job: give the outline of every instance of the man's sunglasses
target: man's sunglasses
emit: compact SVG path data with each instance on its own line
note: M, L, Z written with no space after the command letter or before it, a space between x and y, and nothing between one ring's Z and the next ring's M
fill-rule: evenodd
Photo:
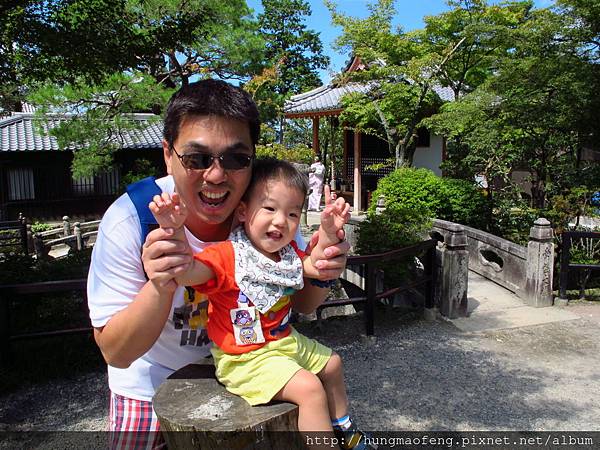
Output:
M171 147L180 160L183 167L189 170L205 170L211 167L215 159L219 161L220 166L225 170L240 170L249 167L255 156L244 153L226 152L220 155L214 155L207 153L195 152L187 154L179 155L175 148Z

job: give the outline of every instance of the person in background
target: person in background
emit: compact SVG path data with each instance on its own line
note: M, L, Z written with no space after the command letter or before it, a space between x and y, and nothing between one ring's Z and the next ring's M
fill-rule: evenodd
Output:
M320 211L320 206L321 198L323 191L323 185L325 174L325 167L320 160L319 156L315 156L313 164L310 166L309 177L309 185L311 192L309 197L308 208L309 211Z

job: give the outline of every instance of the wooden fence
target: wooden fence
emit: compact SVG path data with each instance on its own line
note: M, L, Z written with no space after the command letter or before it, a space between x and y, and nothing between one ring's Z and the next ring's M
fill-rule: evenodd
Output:
M29 254L27 221L22 216L19 220L13 221L6 221L0 222L0 253L4 252L21 251L25 254Z
M364 274L364 289L365 295L351 298L333 298L320 305L319 310L330 307L354 304L365 304L365 331L367 336L374 335L374 309L377 300L391 297L400 292L416 288L420 286L425 286L425 309L432 309L434 305L434 296L437 270L435 270L437 240L431 239L406 247L378 254L350 256L347 261L347 267ZM418 256L424 253L426 255L423 261L424 269L424 275L417 279L397 286L379 287L377 281L377 267L382 262L393 261L412 256Z
M571 249L573 246L575 240L585 239L590 240L595 240L600 239L600 232L570 231L562 232L562 241L560 251L560 273L559 298L565 301L567 300L567 296L566 292L569 284L569 273L573 271L590 273L593 271L600 271L600 261L596 264L587 264L571 263ZM585 289L585 284L583 286Z
M86 293L87 279L78 279L76 280L53 281L33 283L0 286L0 361L5 362L10 358L10 343L15 341L75 334L86 333L92 330L91 326L85 327L64 329L40 332L18 333L13 333L11 326L11 305L14 299L26 299L26 295L59 292L67 292L71 291L80 292L86 301Z

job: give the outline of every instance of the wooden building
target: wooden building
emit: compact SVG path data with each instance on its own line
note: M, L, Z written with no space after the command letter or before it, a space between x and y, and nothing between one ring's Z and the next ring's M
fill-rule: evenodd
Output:
M122 193L120 188L122 176L133 169L135 161L141 158L149 160L156 169L158 175L165 173L162 150L162 123L152 114L132 114L131 119L140 122L142 129L123 133L122 138L122 148L115 153L115 165L112 170L93 177L74 179L71 174L72 150L60 150L55 138L39 132L35 122L40 120L30 113L15 113L0 120L0 220L15 220L20 213L31 219L58 219L65 215L80 218L99 218L113 200ZM48 127L56 126L65 116L48 116L45 121Z
M394 169L389 167L375 171L366 169L371 165L384 162L391 157L387 143L375 137L346 129L343 133L343 179L338 181L337 185L347 187L340 192L345 196L351 196L354 211L366 210L370 197L370 193L376 189L377 181ZM291 119L297 118L312 119L313 125L313 136L312 145L314 153L319 155L319 120L339 116L342 111L341 98L347 94L357 92L367 94L374 87L369 83L350 82L338 85L331 83L292 97L286 104L284 108L285 117ZM432 135L426 130L421 130L412 166L427 168L441 176L440 164L445 159L445 140L440 136ZM454 97L451 89L438 86L432 88L442 100L451 101ZM365 69L359 58L354 57L343 71L350 72Z

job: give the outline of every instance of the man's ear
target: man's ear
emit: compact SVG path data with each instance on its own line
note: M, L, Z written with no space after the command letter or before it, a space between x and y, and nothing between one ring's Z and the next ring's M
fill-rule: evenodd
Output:
M163 139L162 142L163 151L163 155L168 175L172 175L172 159L173 155L169 145L167 141Z
M241 222L245 222L247 218L247 206L245 202L241 201L236 209L238 221L241 223Z

